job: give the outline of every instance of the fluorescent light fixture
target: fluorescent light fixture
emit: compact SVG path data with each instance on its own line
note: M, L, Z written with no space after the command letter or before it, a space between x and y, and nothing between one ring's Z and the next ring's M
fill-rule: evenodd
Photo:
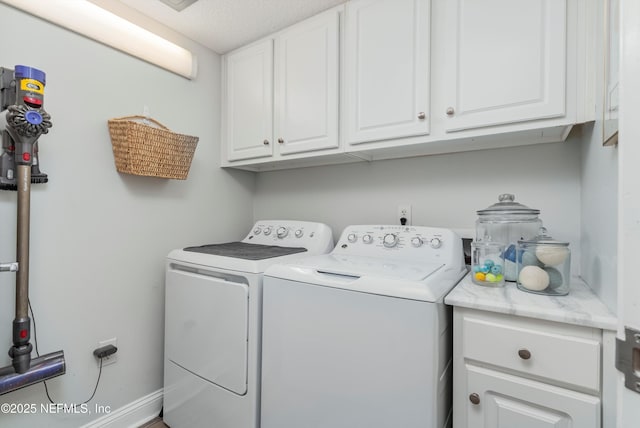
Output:
M86 0L0 0L1 2L105 44L189 79L195 78L197 71L197 59L191 52L104 9Z
M183 10L187 7L196 2L198 0L159 0L164 3L173 9L179 12Z

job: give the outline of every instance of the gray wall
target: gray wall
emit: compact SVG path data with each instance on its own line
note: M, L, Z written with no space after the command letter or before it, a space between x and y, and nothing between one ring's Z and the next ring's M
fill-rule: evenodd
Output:
M92 353L98 341L118 337L118 363L105 367L93 403L119 408L163 387L164 259L169 250L186 245L242 238L251 224L255 176L249 173L219 169L220 57L195 44L188 45L199 57L199 78L190 81L0 4L0 27L4 36L0 53L0 66L31 65L47 72L45 108L52 116L54 127L40 140L42 169L49 174L50 183L32 188L30 298L35 312L40 353L64 350L68 373L47 383L53 399L64 404L78 403L90 397L99 371ZM145 104L153 117L174 130L200 137L188 180L182 181L125 175L116 173L107 126L108 118L142 113ZM0 274L0 367L11 363L6 353L11 345L11 325L14 315L14 274ZM69 427L82 425L102 415L36 415L0 415L0 427ZM0 261L15 261L16 193L0 191ZM0 402L47 403L43 386L39 384L0 397Z
M581 166L581 211L582 215L581 228L582 251L581 256L581 275L599 297L613 312L617 314L617 269L618 181L618 147L603 147L601 122L597 121L583 128Z
M499 193L514 193L518 202L541 210L540 216L551 235L557 239L569 241L572 254L572 273L581 277L613 312L617 314L617 187L618 157L617 148L602 147L600 121L574 127L566 142L443 155L262 173L258 174L253 218L298 218L325 222L332 227L336 238L344 227L351 224L385 224L397 222L397 205L406 203L412 206L413 224L436 226L465 230L475 228L476 211L496 202Z
M569 241L576 256L572 260L574 273L579 273L580 231L580 140L571 134L567 142L403 159L262 173L258 174L254 218L300 218L325 222L332 227L336 236L349 224L397 224L397 206L403 203L412 205L413 224L463 229L474 229L478 210L493 204L500 193L514 193L518 202L541 210L540 216L550 233L556 238Z

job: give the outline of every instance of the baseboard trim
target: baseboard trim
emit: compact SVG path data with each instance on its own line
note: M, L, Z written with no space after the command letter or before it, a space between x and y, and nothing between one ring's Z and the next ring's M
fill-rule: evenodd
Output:
M158 416L161 410L163 401L163 388L142 397L103 416L81 427L82 428L121 428L125 427L132 428L136 428L141 426Z

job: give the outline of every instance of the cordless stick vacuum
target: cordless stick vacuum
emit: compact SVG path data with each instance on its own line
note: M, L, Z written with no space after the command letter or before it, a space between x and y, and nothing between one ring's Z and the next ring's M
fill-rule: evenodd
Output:
M31 321L28 315L30 204L31 183L47 182L46 174L39 172L37 157L37 141L40 136L47 133L52 124L49 115L43 108L45 73L34 68L17 65L14 70L0 68L0 111L7 110L5 128L2 132L2 145L4 152L0 157L0 190L17 190L17 262L0 264L0 271L9 271L16 272L16 307L12 330L13 334L13 345L8 352L12 360L12 365L0 368L0 395L64 374L66 369L63 350L31 359L31 353L33 348L30 342L30 327ZM3 123L0 119L0 128Z

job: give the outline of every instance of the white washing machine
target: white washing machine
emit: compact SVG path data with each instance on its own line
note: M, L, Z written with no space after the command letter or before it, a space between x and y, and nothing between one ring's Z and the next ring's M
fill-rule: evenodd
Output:
M259 427L262 275L266 268L274 263L282 263L306 256L327 253L333 248L332 232L328 226L320 223L293 221L258 221L243 241L173 250L168 256L166 264L166 291L164 391L164 421L173 428L255 428Z
M450 230L439 227L369 226L347 226L332 253L272 266L265 271L263 290L263 333L261 428L441 428L451 426L452 358L452 328L451 311L443 304L443 297L466 273L461 238Z

